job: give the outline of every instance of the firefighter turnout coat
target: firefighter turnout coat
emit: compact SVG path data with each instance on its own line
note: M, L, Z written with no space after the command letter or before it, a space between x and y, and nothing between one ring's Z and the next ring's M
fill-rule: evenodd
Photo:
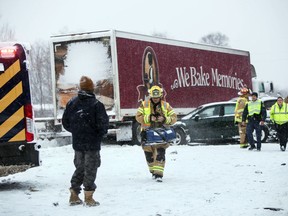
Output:
M170 125L174 124L177 120L177 116L175 112L168 102L161 100L159 104L155 106L151 100L147 99L148 100L143 101L138 109L136 116L136 120L141 124L141 129L144 130L150 127L154 128L161 127L166 125ZM165 118L164 122L151 122L151 116L154 115L161 115L165 117Z

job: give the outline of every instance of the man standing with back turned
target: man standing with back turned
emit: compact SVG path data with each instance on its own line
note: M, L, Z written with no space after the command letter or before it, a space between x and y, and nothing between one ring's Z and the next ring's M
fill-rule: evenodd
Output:
M103 137L107 132L109 123L109 119L104 106L101 102L97 100L93 92L94 90L94 85L92 80L88 77L82 76L80 80L80 90L77 96L73 98L68 102L62 118L64 128L68 131L72 133L73 148L75 152L74 159L75 170L71 180L70 194L71 193L69 201L70 205L78 205L83 203L79 196L82 184L84 187L84 203L88 206L95 206L100 204L92 198L96 188L95 181L98 167L100 167L101 161L100 155L101 143Z

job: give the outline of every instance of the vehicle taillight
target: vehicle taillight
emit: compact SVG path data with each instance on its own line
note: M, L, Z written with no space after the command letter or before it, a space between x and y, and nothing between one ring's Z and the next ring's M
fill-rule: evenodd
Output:
M30 142L34 140L34 133L33 116L32 105L30 104L26 104L24 107L24 112L26 120L26 138L27 142Z
M8 59L11 58L15 58L16 54L16 47L4 47L6 48L1 48L0 51L0 58Z

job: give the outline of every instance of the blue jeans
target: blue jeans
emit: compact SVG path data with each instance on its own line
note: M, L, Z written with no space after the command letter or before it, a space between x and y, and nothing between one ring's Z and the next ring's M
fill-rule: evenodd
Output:
M262 128L260 124L260 121L256 120L252 118L248 120L248 122L246 130L247 138L250 145L250 146L255 148L255 142L253 136L254 129L256 131L257 143L257 149L261 149L261 132Z

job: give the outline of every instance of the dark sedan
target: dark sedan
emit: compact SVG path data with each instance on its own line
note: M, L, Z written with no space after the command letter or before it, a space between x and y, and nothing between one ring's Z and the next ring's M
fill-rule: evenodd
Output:
M234 113L236 102L227 101L223 102L218 102L202 105L197 108L182 118L181 121L176 122L173 126L176 132L176 144L184 144L188 142L197 141L215 141L232 139L239 140L239 134L237 125L235 125L234 120ZM262 142L265 142L269 134L268 126L264 125L262 132Z

